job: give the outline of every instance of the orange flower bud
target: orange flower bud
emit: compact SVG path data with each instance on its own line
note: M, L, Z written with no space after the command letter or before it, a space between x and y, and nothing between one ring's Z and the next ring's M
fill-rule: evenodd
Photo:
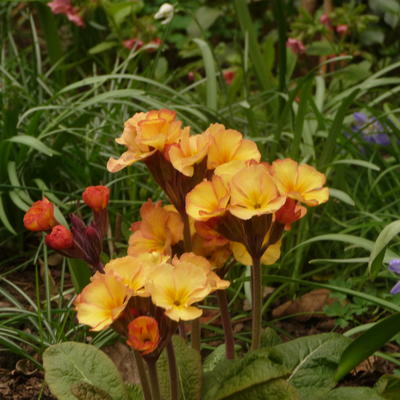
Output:
M160 337L159 330L157 322L154 318L146 316L141 316L131 321L128 326L128 337L127 344L144 355L151 353L156 349L159 343Z
M57 224L54 215L54 207L52 203L46 198L45 198L34 203L24 216L23 222L26 229L33 231L45 231L50 229Z
M57 225L52 229L51 233L46 236L45 241L46 245L56 250L64 250L72 247L73 243L73 236L70 230L65 227L66 226L61 225Z
M93 210L99 212L107 207L109 201L110 191L108 187L103 186L91 186L87 187L83 193L82 197L85 204Z

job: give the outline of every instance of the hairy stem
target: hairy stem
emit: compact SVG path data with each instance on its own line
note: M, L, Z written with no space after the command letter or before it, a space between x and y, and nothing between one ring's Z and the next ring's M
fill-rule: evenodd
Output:
M138 371L141 384L144 397L144 400L152 400L150 388L147 375L145 369L142 356L137 351L133 351Z
M224 332L225 340L226 359L234 359L234 339L232 326L228 306L228 302L226 292L225 290L218 290L216 292L219 304Z
M252 337L251 350L255 350L260 347L262 322L261 318L262 304L262 277L261 272L260 257L253 257L253 264L251 272L252 292Z
M148 368L151 386L151 388L152 400L161 400L160 390L157 371L156 365L156 361L154 360L147 360L146 359Z

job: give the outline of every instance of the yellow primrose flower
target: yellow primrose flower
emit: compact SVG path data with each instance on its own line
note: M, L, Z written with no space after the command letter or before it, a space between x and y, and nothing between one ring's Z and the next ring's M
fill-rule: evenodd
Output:
M181 218L178 213L167 206L162 207L161 201L154 203L149 200L141 206L140 213L142 220L133 224L131 229L135 232L129 237L128 255L134 256L146 252L151 252L155 251L164 254L171 254L171 247L183 239L183 224Z
M244 245L238 242L230 242L230 247L233 253L234 258L243 265L250 266L253 264L252 259L250 255L246 249ZM282 240L278 240L277 242L269 246L263 254L261 258L261 264L268 265L274 264L280 257L281 241ZM269 235L267 235L264 242L265 244Z
M183 320L192 320L201 316L202 310L192 305L202 300L212 291L220 288L224 288L230 283L219 279L217 275L211 271L211 267L207 260L201 257L191 254L180 259L175 259L173 264L164 264L153 271L149 277L145 287L151 295L152 300L155 305L165 309L165 314L171 319L176 321Z
M134 257L129 255L121 258L114 259L107 263L104 269L106 274L112 274L118 278L128 287L132 290L132 295L136 295L146 297L149 295L144 288L147 277L153 268L167 261L169 256L163 256L159 253L153 252L155 253L146 253L140 254Z
M328 188L322 186L326 183L326 179L325 175L319 172L314 168L306 164L299 164L295 161L287 158L288 159L277 160L272 163L270 170L276 182L276 184L280 192L285 195L309 206L316 206L327 201L329 197L329 192Z
M184 175L189 177L193 176L194 170L194 165L199 163L206 157L209 144L209 136L204 134L190 136L188 131L184 131L179 144L173 144L168 152L169 158L173 166Z
M210 136L210 145L208 153L207 164L207 169L214 169L219 166L234 160L251 160L260 161L261 155L255 143L251 140L243 139L243 135L238 131L230 129L225 129L225 126L221 124L213 124L204 132Z
M229 190L222 180L219 176L214 175L211 181L205 180L199 184L190 192L186 195L186 211L189 216L198 221L205 221L213 217L220 216L224 214L230 198Z
M285 202L285 196L280 195L272 177L269 173L266 166L262 164L251 164L246 166L233 176L230 182L231 196L231 201L229 209L231 214L240 219L248 220L254 216L260 216L264 214L271 214L278 210Z
M90 282L77 297L74 303L77 313L77 317L80 323L85 324L91 327L93 331L99 331L107 328L117 319L125 308L129 299L132 295L132 291L118 278L111 274L104 274L97 272L92 278Z
M192 252L188 253L184 253L179 259L175 256L171 263L175 266L177 266L181 263L187 263L201 267L207 275L208 284L210 288L210 291L221 290L225 289L229 287L230 283L229 281L223 280L213 271L213 267L207 259Z
M109 172L117 172L130 165L138 161L148 158L158 150L162 152L167 144L177 143L182 132L181 126L182 122L175 119L176 113L170 110L163 109L159 110L153 110L146 113L137 113L131 118L126 121L124 125L124 130L121 137L117 138L116 142L127 147L127 151L122 154L119 159L112 158L108 159L107 168Z

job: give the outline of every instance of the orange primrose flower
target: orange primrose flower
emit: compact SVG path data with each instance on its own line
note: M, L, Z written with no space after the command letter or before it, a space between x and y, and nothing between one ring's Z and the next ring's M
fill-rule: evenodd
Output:
M210 136L210 146L208 151L207 166L208 169L214 169L219 166L234 160L243 160L241 161L251 160L260 161L261 155L255 143L251 140L243 139L243 135L238 131L230 129L226 129L224 125L220 124L213 124L204 132Z
M326 182L326 178L325 175L319 172L314 168L306 164L299 164L294 160L287 158L288 159L277 160L273 162L270 168L271 173L281 194L305 204L309 206L316 206L327 201L329 197L329 191L327 187L323 187Z
M161 201L154 203L149 200L141 206L140 214L142 219L131 226L135 232L129 237L128 255L134 256L146 252L151 252L155 251L164 254L171 254L171 247L183 239L183 223L179 214L168 206L162 207Z
M127 344L135 350L139 351L143 355L151 353L157 348L160 340L160 334L158 325L157 321L153 318L148 316L140 316L131 321L128 326L128 337Z
M231 214L240 219L248 220L254 216L259 216L273 213L279 209L285 202L286 198L279 193L272 177L269 173L266 167L262 164L252 164L247 165L234 175L229 183L231 191L231 201L229 209Z
M132 290L132 295L136 295L146 297L150 295L144 289L146 279L153 268L165 262L169 258L158 253L154 252L155 253L146 253L140 254L134 257L129 255L124 257L114 259L105 265L104 269L106 274L112 274L118 278L128 287Z
M50 229L55 226L57 222L54 216L54 206L47 198L43 198L43 200L36 201L25 214L23 220L24 225L26 229L33 231L46 231Z
M99 331L107 328L118 318L125 308L129 299L132 295L132 291L118 278L111 274L104 274L98 272L91 278L91 282L86 286L78 296L74 303L77 313L77 317L80 323L85 324L91 327L93 331Z
M189 216L198 221L206 221L211 218L223 215L226 211L230 196L229 190L220 177L215 174L210 181L205 180L197 185L192 191L187 194L186 199L186 211Z
M183 131L179 144L173 144L170 148L168 154L173 167L179 171L184 175L189 177L193 176L194 170L194 165L199 163L206 157L209 146L209 136L203 133L204 134L190 136L188 131Z
M182 133L181 125L181 121L175 120L176 112L165 109L153 110L146 113L137 113L131 118L125 122L124 129L121 137L117 138L116 142L127 147L127 151L122 154L119 159L109 158L107 165L108 172L117 172L130 165L138 161L148 158L158 150L163 152L165 146L173 143L177 143Z

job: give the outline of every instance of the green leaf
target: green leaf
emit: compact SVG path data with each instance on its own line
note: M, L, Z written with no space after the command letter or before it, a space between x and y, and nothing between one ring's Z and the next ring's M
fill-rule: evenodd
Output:
M331 391L326 395L319 397L318 400L384 400L384 398L379 395L376 391L368 387L340 387Z
M77 400L71 391L77 388L79 384L83 382L92 386L107 394L114 400L129 400L128 395L121 377L117 369L113 363L102 351L91 345L74 342L66 342L48 347L43 355L43 361L45 372L45 379L53 394L60 400ZM103 396L98 399L108 399Z
M242 399L259 398L261 397L254 397L255 386L264 391L263 386L271 384L280 378L284 378L289 374L289 370L279 362L275 362L265 350L257 350L259 351L247 353L242 359L228 360L223 360L210 372L204 374L203 387L203 400ZM249 398L249 393L254 394ZM286 397L275 397L278 399Z
M332 188L329 188L329 190L330 196L334 197L349 205L354 206L355 204L353 200L348 194L341 190Z
M375 385L375 390L387 400L398 400L400 391L400 377L391 375L383 375L378 381Z
M381 232L376 240L371 252L368 265L368 270L370 274L374 277L377 275L384 259L386 248L390 241L396 236L400 233L400 219L391 223L384 228Z
M50 157L54 155L60 155L60 153L52 149L35 137L26 135L18 135L7 139L7 141L11 141L10 142L22 144L32 148Z
M195 400L200 399L201 390L202 374L201 360L199 352L195 350L179 336L174 335L172 339L175 353L180 391L180 399L185 400ZM171 399L170 394L170 388L168 366L166 350L165 349L157 363L157 367L159 376L161 394L163 399L167 400Z
M104 41L94 46L88 50L88 53L92 55L100 53L110 49L117 46L118 44L117 42L111 41Z
M74 288L77 293L80 293L83 289L90 281L91 271L87 263L80 259L76 259L68 258L67 261L73 284Z
M131 400L142 400L144 399L142 390L140 386L135 384L126 384L125 386L128 393L128 399Z
M334 47L331 42L324 40L322 41L314 41L311 45L307 47L307 52L306 50L307 55L316 55L320 56L325 55L330 55L335 53L336 51Z
M372 163L364 160L354 159L344 159L340 160L337 160L333 162L332 161L332 165L341 164L347 164L360 166L366 168L377 171L380 171L380 167L375 164Z
M187 31L190 37L194 38L197 37L201 37L203 32L210 28L221 14L221 10L205 6L202 6L197 9L194 15L194 19L190 22L187 28Z
M373 327L364 332L361 336L356 339L346 348L341 357L339 365L337 369L335 377L336 381L341 380L344 376L361 362L366 359L376 351L386 344L390 339L400 331L400 313L397 313L376 323Z
M219 362L223 361L226 357L226 353L225 344L221 344L212 351L205 359L203 363L203 372L206 373L210 372L216 367Z
M109 394L103 390L96 387L91 384L81 381L83 382L77 382L71 385L71 391L74 396L79 400L113 400Z
M216 69L214 59L210 48L208 44L204 40L200 39L192 39L199 47L201 51L203 59L206 75L206 81L207 103L207 107L213 110L216 110L218 101L217 92Z
M127 1L117 1L114 0L110 1L103 1L103 5L109 15L113 18L116 25L119 26L129 15L138 13L143 7L143 2L138 0L132 1L133 0Z
M275 330L269 327L268 326L261 334L261 346L262 348L271 347L279 344L283 341L281 339Z
M17 234L8 219L6 211L4 207L3 202L2 193L0 193L0 219L3 224L8 231L14 235L16 235Z
M301 393L301 399L307 400L313 398L317 394L327 392L336 385L335 376L335 372L340 359L341 354L350 341L350 339L335 333L328 333L324 334L309 336L300 338L281 344L277 345L270 349L270 353L272 357L280 359L283 363L291 372L288 381Z

